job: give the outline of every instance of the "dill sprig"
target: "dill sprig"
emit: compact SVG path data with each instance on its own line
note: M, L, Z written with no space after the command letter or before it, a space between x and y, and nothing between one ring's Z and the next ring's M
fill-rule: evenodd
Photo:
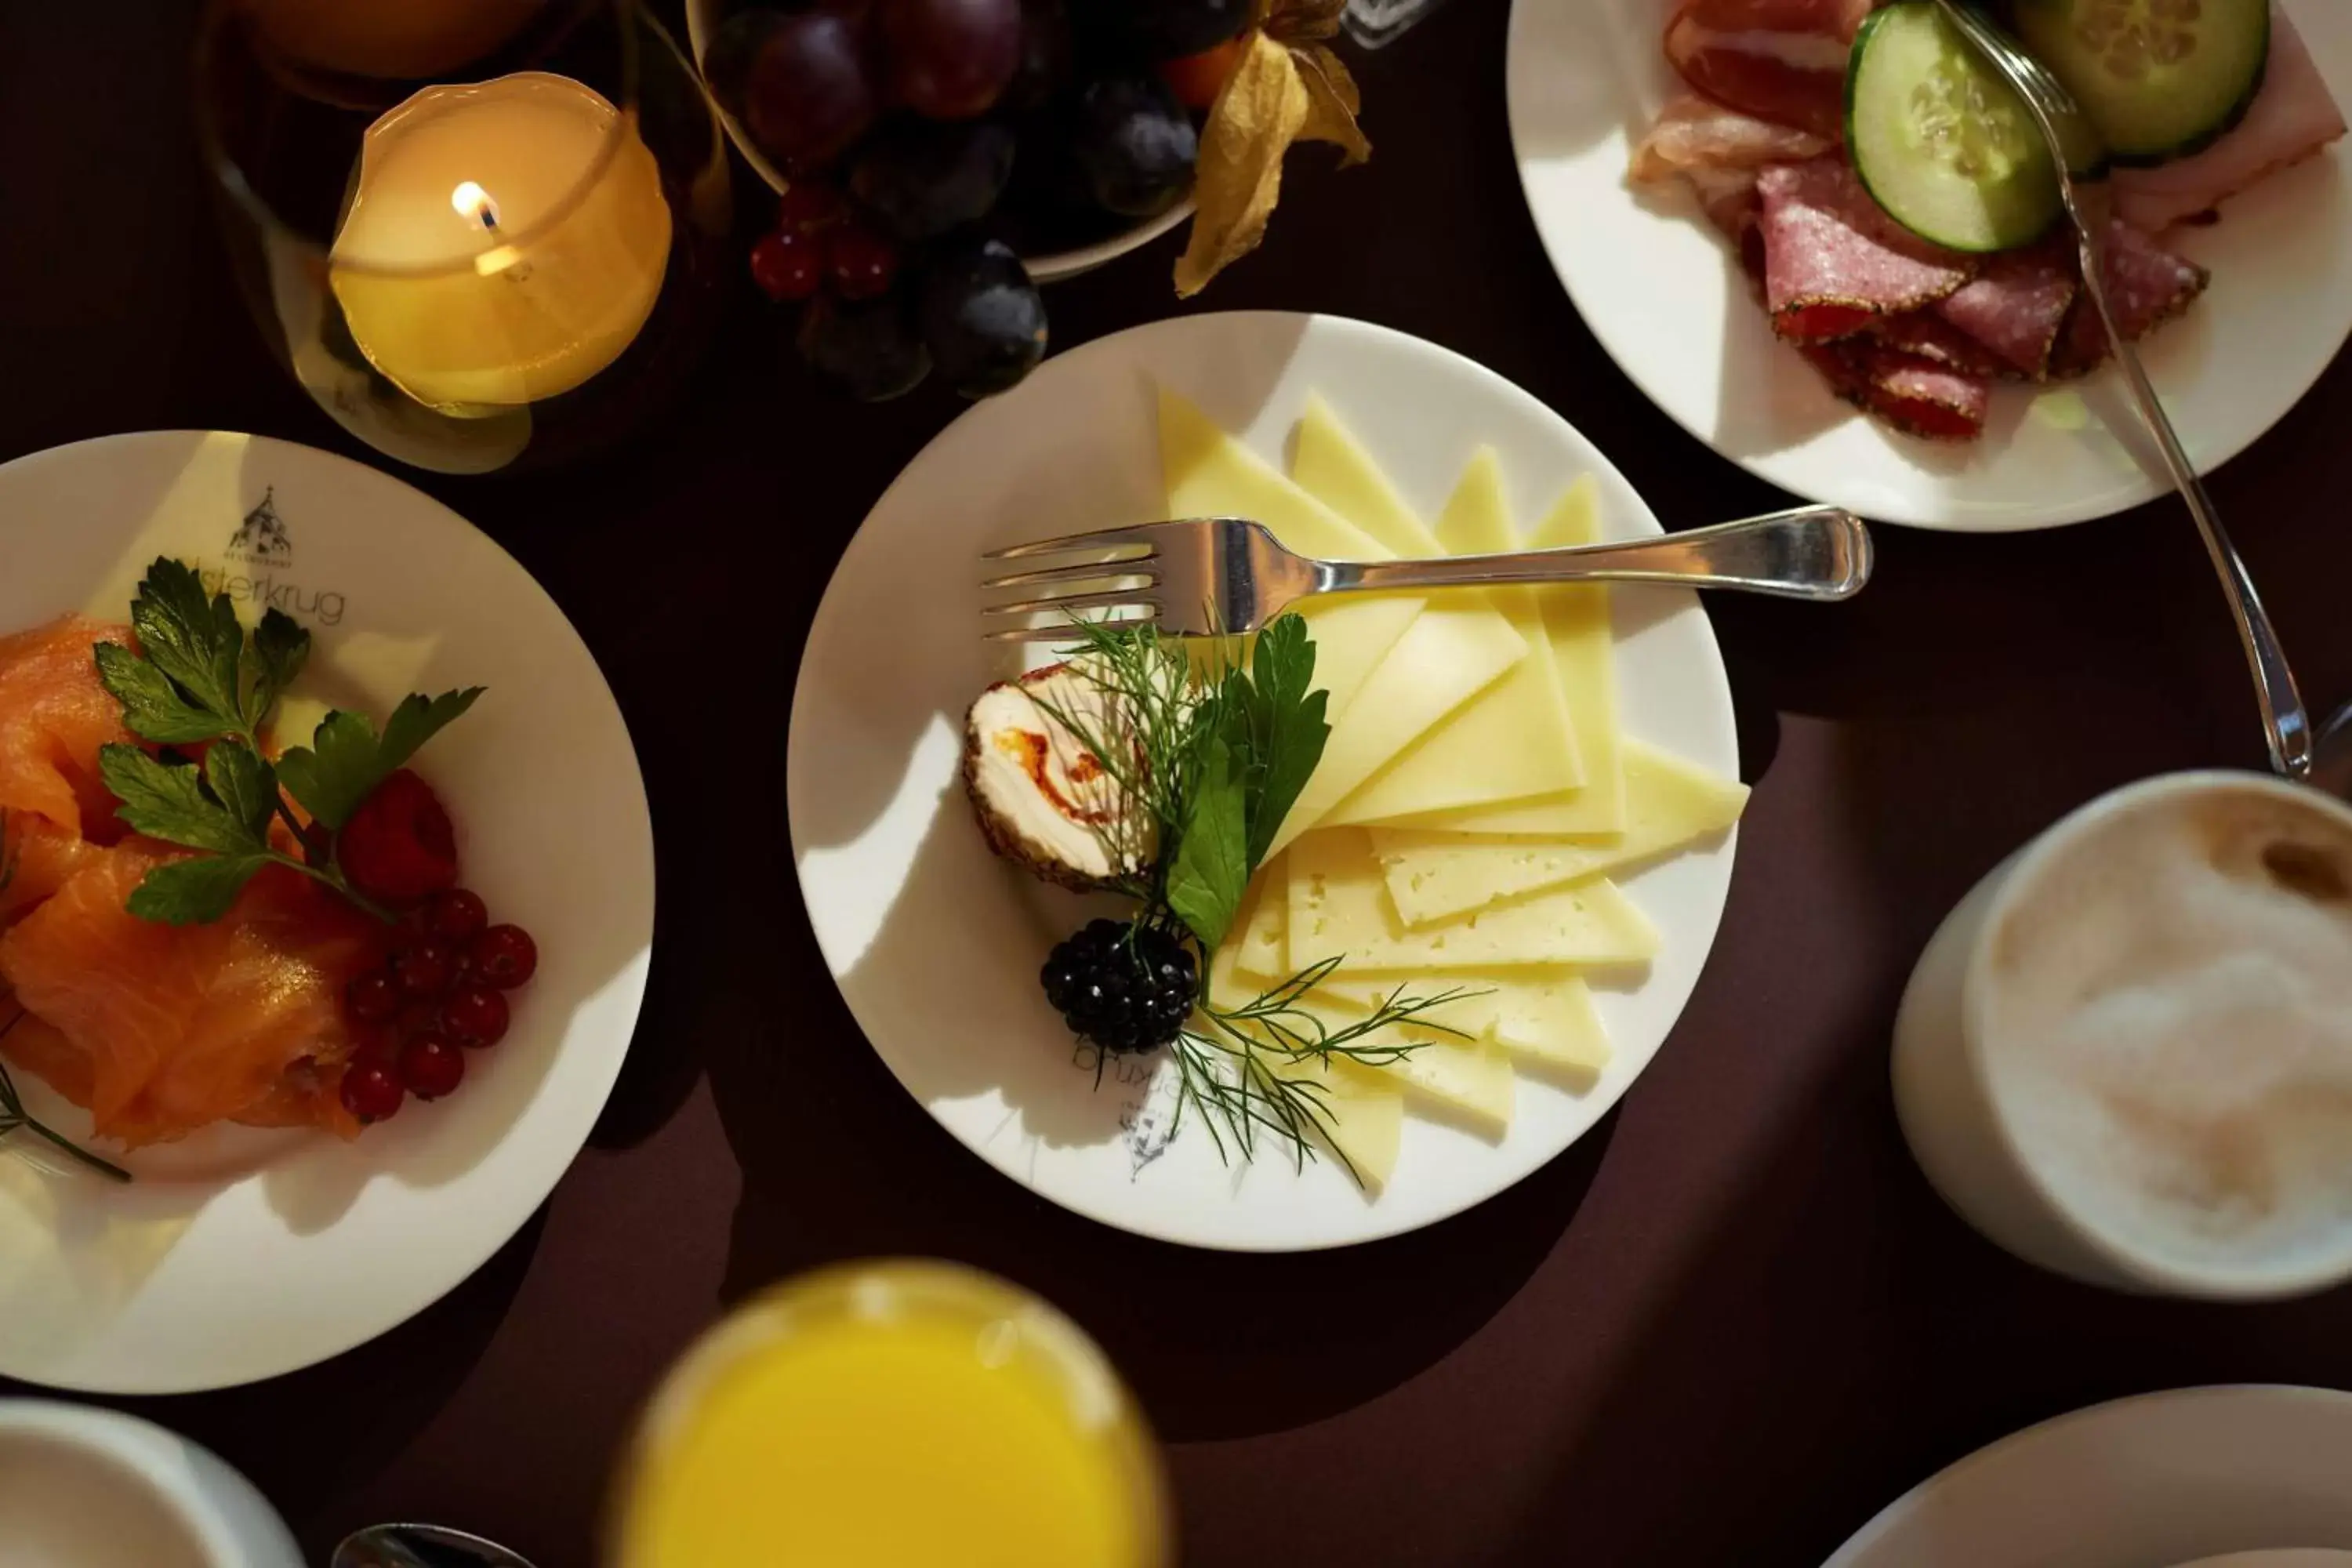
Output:
M1466 1040L1471 1037L1423 1016L1475 994L1459 986L1429 997L1408 997L1401 985L1365 1017L1335 1031L1301 1002L1337 970L1341 961L1332 957L1299 972L1237 1008L1223 1008L1204 995L1195 1012L1208 1027L1184 1029L1171 1050L1179 1076L1177 1108L1171 1120L1170 1137L1181 1127L1187 1107L1197 1108L1222 1160L1230 1161L1228 1140L1244 1161L1255 1157L1256 1138L1263 1132L1277 1138L1298 1170L1327 1147L1360 1186L1363 1179L1333 1135L1337 1121L1321 1081L1286 1075L1280 1068L1309 1062L1326 1067L1335 1058L1373 1068L1394 1065L1430 1042L1376 1037L1413 1021L1427 1031Z

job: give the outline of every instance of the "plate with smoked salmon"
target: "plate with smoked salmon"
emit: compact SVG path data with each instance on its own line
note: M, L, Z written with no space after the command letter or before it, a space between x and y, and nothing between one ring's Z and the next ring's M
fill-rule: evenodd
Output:
M2120 382L2059 200L2056 166L2022 104L1929 0L1516 0L1508 50L1509 108L1523 184L1540 237L1583 320L1629 378L1669 416L1724 456L1790 491L1891 521L1972 532L2048 527L2112 514L2170 491ZM2112 0L2003 0L1996 13L2084 106L2087 132L2066 157L2077 178L2108 193L2101 268L2117 332L2132 340L2200 472L2226 463L2284 416L2334 360L2352 328L2352 155L2344 146L2352 88L2352 24L2330 4L2221 0L2176 5Z
M81 442L0 466L0 517L10 569L0 582L0 1374L62 1387L134 1394L224 1387L285 1373L349 1349L415 1314L472 1272L536 1210L583 1143L615 1080L636 1021L649 962L654 891L650 816L627 729L593 658L553 603L513 559L451 511L383 473L297 445L224 433L152 433Z

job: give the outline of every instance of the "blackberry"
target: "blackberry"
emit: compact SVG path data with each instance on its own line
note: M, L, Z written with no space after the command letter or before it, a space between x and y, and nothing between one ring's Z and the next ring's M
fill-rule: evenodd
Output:
M1040 973L1045 994L1076 1036L1115 1054L1148 1051L1172 1041L1182 1028L1199 993L1194 957L1176 937L1159 928L1097 919L1055 948Z

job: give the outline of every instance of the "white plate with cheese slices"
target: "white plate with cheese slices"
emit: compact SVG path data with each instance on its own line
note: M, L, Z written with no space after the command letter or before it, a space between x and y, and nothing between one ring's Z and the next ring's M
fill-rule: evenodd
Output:
M1729 686L1707 618L1689 591L1591 587L1332 600L1307 611L1333 733L1213 972L1216 984L1262 987L1327 956L1343 961L1317 1003L1333 1016L1391 988L1476 990L1400 1064L1334 1072L1334 1124L1303 1165L1271 1145L1242 1161L1189 1117L1170 1136L1176 1080L1164 1055L1097 1058L1045 1001L1038 972L1051 948L1115 900L1047 887L990 851L961 780L967 711L984 688L1054 659L1053 637L1015 648L981 638L984 550L1181 514L1248 514L1307 552L1366 558L1658 534L1661 524L1602 454L1538 400L1455 353L1384 329L1329 317L1240 312L1184 318L1131 330L1052 359L1018 389L970 410L923 451L879 501L845 552L814 619L798 679L789 741L788 795L795 859L816 939L860 1027L902 1084L948 1131L998 1170L1066 1207L1132 1232L1199 1247L1273 1251L1349 1245L1427 1226L1501 1192L1565 1151L1617 1101L1666 1039L1699 977L1727 898L1741 789Z

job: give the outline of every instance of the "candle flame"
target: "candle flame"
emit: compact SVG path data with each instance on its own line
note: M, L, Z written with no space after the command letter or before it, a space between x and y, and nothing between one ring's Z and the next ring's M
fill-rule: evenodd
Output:
M483 187L475 182L468 180L460 183L453 189L450 199L453 209L462 217L470 219L487 229L495 230L499 223L497 205Z

